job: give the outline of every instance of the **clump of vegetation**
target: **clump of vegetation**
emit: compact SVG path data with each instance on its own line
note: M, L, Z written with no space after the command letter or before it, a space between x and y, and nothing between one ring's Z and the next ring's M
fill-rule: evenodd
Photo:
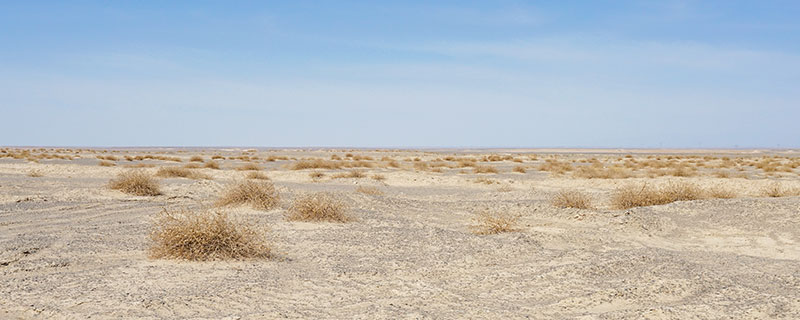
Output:
M355 191L361 193L369 195L382 195L385 193L379 189L375 187L367 186L358 186Z
M587 195L579 191L571 190L562 190L555 195L552 200L552 204L558 207L565 208L588 209L592 208L592 202L591 198Z
M709 197L713 198L722 199L731 199L736 197L737 193L734 191L730 189L719 186L715 186L711 188L710 188L707 193Z
M618 209L626 209L636 207L667 204L677 201L695 200L702 199L704 195L703 190L694 184L686 182L671 182L667 184L659 187L652 187L645 184L638 186L631 185L617 189L612 195L612 206Z
M247 163L237 168L236 169L236 170L243 171L259 171L263 169L257 164L253 163Z
M543 171L559 174L562 174L573 170L572 164L552 159L548 159L538 167L538 170Z
M312 160L304 160L294 163L291 167L292 170L313 169L338 169L342 167L341 163L337 161L330 161L319 159Z
M109 161L102 160L97 164L100 166L107 167L111 167L116 166L116 163Z
M496 180L485 178L481 177L474 180L475 183L485 184L489 185L494 184L499 184L500 182Z
M526 169L525 166L519 165L514 167L513 168L512 170L513 172L524 173L522 174L526 173Z
M363 178L367 176L362 172L357 170L352 170L350 171L336 174L331 177L336 178Z
M766 186L761 190L761 194L768 197L784 197L789 196L800 195L800 190L796 189L792 189L784 187L780 182L776 181Z
M488 173L498 173L498 171L495 167L489 166L476 166L473 168L474 172L475 173L479 174Z
M270 178L268 176L261 172L256 171L252 171L248 173L246 177L249 179L266 180L270 180Z
M382 181L386 180L386 177L382 175L379 174L375 174L371 176L372 179L378 181Z
M208 161L204 163L206 164L202 165L206 168L215 169L220 169L220 166L218 162L211 160Z
M321 179L326 175L323 173L318 171L314 171L314 172L309 173L309 177L313 179L313 180L317 180Z
M190 211L186 210L170 211L164 209L157 216L150 235L151 245L149 249L150 257L155 258L178 259L200 261L238 259L269 258L271 251L265 236L265 230L231 219L226 212L218 211Z
M161 177L174 177L194 179L211 179L211 177L205 174L187 168L177 167L162 167L157 171L156 176Z
M481 235L488 235L501 233L518 231L518 221L521 215L517 214L513 214L505 211L493 211L485 210L477 213L473 219L473 223L470 227L473 233Z
M325 192L309 194L298 197L292 204L289 209L287 219L295 221L307 221L318 222L322 221L329 222L347 222L353 219L345 213L347 208L343 201L336 198L333 194Z
M140 170L133 170L121 173L114 179L110 180L109 184L109 188L129 194L141 196L155 196L161 194L160 187L157 180L150 175Z
M43 172L41 170L35 169L31 169L33 170L28 171L28 176L31 177L40 177L44 176Z
M189 160L191 162L204 162L204 160L201 156L195 155L196 156L192 156Z
M268 210L278 206L280 197L276 189L270 181L262 181L246 180L230 186L227 189L216 203L218 206L237 205L241 205L246 204L255 209Z

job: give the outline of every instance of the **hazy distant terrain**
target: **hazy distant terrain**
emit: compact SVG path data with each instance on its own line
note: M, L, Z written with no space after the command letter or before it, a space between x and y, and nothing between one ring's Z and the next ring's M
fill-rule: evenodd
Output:
M144 319L205 318L253 319L270 318L607 318L611 319L800 318L800 152L791 150L534 150L443 150L166 149L0 149L0 318L129 318ZM265 237L269 257L196 261L155 256L151 237L161 211L222 212ZM347 215L346 222L306 221L291 218L305 197L319 191L332 197L309 211L337 202L325 211ZM138 196L110 188L109 182L135 170L152 180L157 195ZM222 201L237 186L250 182L275 197Z

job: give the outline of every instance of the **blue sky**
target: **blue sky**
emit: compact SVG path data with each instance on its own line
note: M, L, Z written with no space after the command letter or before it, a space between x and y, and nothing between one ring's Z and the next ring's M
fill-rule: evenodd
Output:
M267 146L456 147L800 147L800 2L794 1L312 1L239 2L227 1L6 1L0 2L0 107L4 120L0 126L0 145L133 146Z

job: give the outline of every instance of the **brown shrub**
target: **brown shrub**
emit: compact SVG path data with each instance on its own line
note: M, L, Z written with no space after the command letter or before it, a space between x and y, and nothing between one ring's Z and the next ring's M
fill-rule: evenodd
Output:
M475 217L472 219L474 224L469 227L473 233L481 235L488 235L501 233L518 231L519 230L517 226L520 215L502 211L493 211L485 210L477 213Z
M562 190L553 197L551 201L553 205L558 207L565 208L590 209L592 208L592 203L591 198L587 195L581 192L573 190Z
M574 176L582 178L591 179L623 179L632 177L633 175L628 169L620 167L605 167L601 165L600 166L594 165L589 166L584 166L580 167L574 172Z
M216 169L220 169L220 166L218 162L211 160L210 160L203 165L205 168Z
M346 213L346 205L342 201L337 199L333 194L323 192L319 193L308 194L298 197L292 204L287 212L287 219L294 221L310 221L317 222L321 221L332 222L345 222L353 220Z
M28 176L31 177L40 177L44 176L43 172L41 170L35 169L31 169L33 170L28 171Z
M294 163L291 167L292 170L315 169L338 169L342 167L342 163L335 161L330 161L319 159L312 160L304 160Z
M350 171L336 174L331 177L336 179L341 178L364 178L366 175L360 171L354 170Z
M316 171L309 173L309 178L310 176L313 180L317 180L322 178L326 175L324 173Z
M187 168L177 167L162 167L157 171L156 176L161 177L176 177L194 179L211 179L211 177L207 175Z
M477 174L490 173L498 173L498 170L495 168L491 166L476 166L473 168L473 172Z
M365 186L358 186L355 191L361 193L371 195L382 195L385 193L379 189L375 187Z
M737 196L736 192L730 189L725 188L721 186L714 186L708 190L707 195L712 198L723 199L731 199L736 197Z
M100 166L107 167L111 167L116 166L116 163L109 161L99 161L98 165Z
M475 183L487 184L488 185L495 184L499 184L500 182L496 180L486 178L482 178L482 177L474 180Z
M704 194L702 190L695 184L684 182L671 182L659 187L651 187L646 184L639 186L630 185L625 187L619 188L613 193L611 201L614 208L621 209L626 209L634 207L660 205L678 201L697 200L703 198Z
M196 156L192 156L189 160L191 162L204 162L204 160L201 156L195 155Z
M246 178L250 179L265 180L270 180L270 178L263 173L261 172L256 171L252 172L249 172L246 177Z
M266 231L261 228L254 228L249 224L231 219L226 212L218 211L190 211L186 210L170 211L164 209L157 216L150 234L151 245L149 251L151 258L181 259L199 261L239 259L266 258L270 257L270 249L265 236Z
M513 172L524 173L522 174L526 173L526 169L525 166L523 166L519 165L521 166L515 166L512 170Z
M572 164L552 159L547 159L545 163L541 164L538 168L538 170L543 171L560 174L573 170Z
M148 174L139 170L132 170L121 173L114 179L110 180L109 184L109 188L133 195L144 196L153 196L160 195L161 193L158 181Z
M761 194L768 197L782 197L800 195L800 190L796 189L792 189L784 187L780 182L776 181L766 186L761 190Z
M386 177L383 175L379 174L375 174L371 176L372 179L378 181L382 181L386 180Z
M237 168L236 169L236 170L243 171L258 171L263 169L257 164L253 163L247 163Z
M277 206L280 198L276 189L270 181L262 181L258 182L253 180L246 180L229 186L220 198L216 203L217 206L238 205L246 204L255 209L268 210Z

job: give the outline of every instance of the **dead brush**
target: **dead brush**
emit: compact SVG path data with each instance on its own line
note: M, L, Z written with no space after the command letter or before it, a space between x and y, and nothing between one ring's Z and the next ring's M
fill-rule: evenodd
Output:
M287 212L287 219L293 221L324 222L347 222L353 220L346 212L347 208L344 202L336 198L333 194L325 192L319 192L300 196L294 200Z
M376 187L366 186L358 186L355 190L356 192L369 195L382 195L385 193Z
M236 170L243 171L258 171L262 170L261 166L257 165L259 164L251 163L248 163L236 168Z
M249 179L266 180L270 180L270 178L268 176L261 172L256 171L252 171L247 174L246 178Z
M473 233L480 235L489 235L501 233L519 231L518 224L519 218L522 217L518 214L514 214L506 211L494 211L485 210L477 212L472 219L473 225L468 226Z
M383 175L379 174L375 174L371 176L372 179L376 181L385 181L386 179L387 178Z
M335 179L346 178L363 178L367 176L362 172L357 170L352 170L350 171L336 174L331 177Z
M694 184L686 182L670 182L666 184L658 187L649 187L646 183L640 186L630 185L616 189L612 195L611 199L612 207L619 209L625 209L644 206L661 205L679 201L697 200L704 198L704 194L703 190Z
M495 167L489 166L476 166L473 168L473 172L477 174L495 174L499 172Z
M191 157L190 157L189 161L192 162L204 162L204 161L203 157L196 155Z
M220 169L220 167L219 163L213 160L210 160L204 163L203 167L211 169Z
M717 185L708 189L707 194L709 197L719 199L731 199L737 197L737 193L734 191L730 189L720 186Z
M554 206L564 208L590 209L593 208L592 203L592 199L587 195L579 191L573 190L562 190L557 193L551 200L551 202Z
M548 159L542 164L538 168L539 171L544 171L557 174L562 174L573 170L572 164L566 162L562 162L554 159Z
M791 189L783 186L783 184L777 181L776 181L762 188L761 193L763 196L776 198L778 197L782 197L800 195L800 189Z
M194 180L205 179L211 179L211 177L207 175L187 168L179 167L162 167L157 171L156 176L160 177L175 178L173 177L181 178L196 179Z
M41 170L35 169L33 169L27 172L29 173L27 175L30 177L43 177L44 175L44 174Z
M324 173L316 171L309 173L309 177L313 180L318 180L322 179L325 175Z
M513 167L512 171L514 172L521 173L526 173L526 169L525 166L519 165L514 167Z
M337 161L331 161L319 159L314 159L312 160L302 160L295 163L290 167L292 170L315 169L330 169L328 170L336 169L340 169L342 166L341 162Z
M150 175L140 170L132 170L121 173L114 179L110 180L108 185L110 189L117 190L129 194L141 196L154 196L162 194L157 180Z
M108 167L112 167L116 166L116 163L109 161L101 160L103 161L99 161L98 164L99 166Z
M222 195L216 202L216 206L243 205L248 205L255 209L264 210L268 210L276 207L279 203L280 197L274 185L269 181L263 181L245 180L229 186Z
M151 244L149 250L150 257L157 259L177 259L197 261L257 259L269 258L271 251L267 241L265 228L254 227L250 224L235 220L223 211L197 211L181 210L171 211L164 209L156 216L150 235Z

